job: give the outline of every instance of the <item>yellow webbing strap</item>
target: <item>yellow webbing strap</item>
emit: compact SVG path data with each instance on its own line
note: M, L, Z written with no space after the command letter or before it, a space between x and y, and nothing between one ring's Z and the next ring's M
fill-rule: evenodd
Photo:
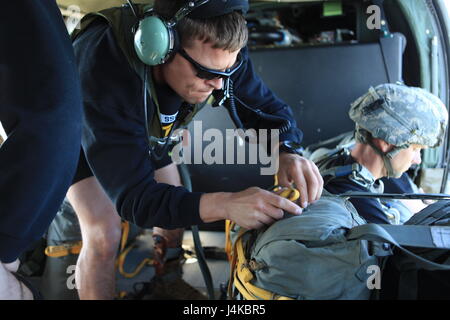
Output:
M300 194L298 190L294 188L287 188L289 189L285 189L279 193L280 196L292 201L295 201L299 199L300 198ZM273 191L276 191L281 190L279 189L275 190Z
M174 123L170 123L169 125L168 125L163 126L162 124L162 128L164 135L164 137L167 137L168 136L170 132L172 127L173 127Z
M285 188L278 185L278 179L277 175L274 175L274 186L270 189L275 192L281 191L279 195L292 201L297 201L300 197L300 192L295 188ZM225 251L227 255L229 261L231 261L232 248L232 244L230 236L231 229L234 227L235 223L230 220L225 220Z
M233 284L246 300L295 300L295 299L277 294L258 287L252 284L251 281L254 277L253 273L249 268L248 262L245 256L242 240L243 235L248 231L242 228L239 232L236 240L234 244L231 243L230 232L234 225L234 222L227 220L225 227L226 239L225 248L230 264L230 278L228 290L228 296L231 298L236 298L233 294ZM301 196L298 190L294 188L288 188L284 190L278 183L277 175L274 176L274 187L271 189L276 192L282 190L279 195L295 202Z
M125 249L126 243L129 235L130 225L128 221L122 221L122 234L120 248L120 252L117 258L116 262L116 266L119 272L123 277L128 278L132 278L139 274L143 267L147 265L153 265L153 259L149 258L144 258L132 272L125 272L124 267L125 261L128 253L136 246L132 245Z
M234 224L235 223L230 220L226 220L225 223L225 251L227 255L228 261L231 261L232 257L231 258L232 252L232 244L230 236L231 230L233 228Z
M274 185L277 186L278 186L278 178L276 173L274 176Z
M235 242L232 246L231 258L229 262L230 262L230 280L228 284L228 297L231 298L236 298L233 294L233 285L236 274L235 269L236 271L237 261L237 256L236 243L241 240L242 235L247 231L244 229L240 229L237 238Z
M292 187L290 188L286 188L279 185L277 175L275 175L274 178L274 186L270 189L275 192L276 192L282 197L286 198L292 201L297 201L300 197L300 193L297 189ZM277 192L281 191L280 193Z
M47 246L45 250L45 254L50 257L61 257L66 256L70 254L79 254L81 250L82 246L82 241L76 241L78 242L73 242L55 246ZM126 222L122 222L122 234L120 252L124 250L129 233L129 223L125 221Z
M126 258L128 254L135 246L131 246L119 254L117 261L118 269L121 275L126 278L132 278L139 274L143 267L147 265L153 265L153 259L149 258L144 258L132 272L126 272L124 269L124 265Z
M129 235L130 225L128 221L122 221L121 225L122 229L121 243L120 246L120 252L122 252L125 248L127 241Z
M232 282L245 299L250 300L295 300L289 297L282 296L264 289L258 287L252 284L251 281L254 277L253 273L248 267L248 262L245 256L244 250L242 242L242 237L247 230L241 229L238 235L238 237L233 248L233 258L234 260L231 269L231 276L229 290L229 296L232 297L232 289L231 284Z
M79 254L81 250L82 245L82 241L76 241L78 242L74 242L56 246L47 246L45 249L45 254L50 257L57 258L69 255L70 254Z

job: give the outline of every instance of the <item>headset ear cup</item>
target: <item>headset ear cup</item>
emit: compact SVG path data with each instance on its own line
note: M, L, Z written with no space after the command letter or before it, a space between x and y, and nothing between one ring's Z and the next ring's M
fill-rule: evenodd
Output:
M162 19L155 15L144 17L140 22L134 36L134 45L136 53L140 60L144 63L151 66L157 65L163 63L167 60L167 57L173 47L173 33Z
M176 26L172 26L174 27L167 27L169 33L170 39L170 41L167 54L162 63L165 63L171 60L179 49L180 48L179 35L178 30L177 32Z
M172 28L173 38L173 46L171 51L170 53L172 58L179 50L181 45L180 41L179 33L176 26Z

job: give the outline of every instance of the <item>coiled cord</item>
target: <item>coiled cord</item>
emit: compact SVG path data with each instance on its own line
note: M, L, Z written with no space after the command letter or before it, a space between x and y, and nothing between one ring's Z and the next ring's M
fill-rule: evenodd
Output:
M237 113L237 110L234 97L233 88L233 81L229 78L228 80L227 78L228 84L227 83L228 89L228 95L229 95L228 99L228 103L225 103L225 106L227 109L233 122L238 129L244 129L242 122L239 117Z
M252 108L236 96L234 95L233 88L233 81L230 79L228 79L228 95L229 93L228 101L225 105L230 115L232 120L237 128L244 129L241 121L238 115L236 106L235 99L244 107L249 110L255 113L260 117L265 120L278 123L280 125L276 129L280 130L280 134L287 132L292 126L291 122L287 119L271 114L266 113L259 109Z

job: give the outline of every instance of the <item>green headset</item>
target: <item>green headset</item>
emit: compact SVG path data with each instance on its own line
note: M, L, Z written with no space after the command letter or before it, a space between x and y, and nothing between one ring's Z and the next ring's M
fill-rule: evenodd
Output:
M158 15L151 9L145 13L140 20L134 35L134 46L138 57L143 63L152 66L161 64L167 61L173 53L177 51L179 41L176 26L178 22L198 7L210 1L211 0L199 0L195 1L189 1L177 11L173 18L166 20ZM138 16L134 10L134 5L128 0L129 5L132 9L136 17Z
M171 19L167 20L156 14L152 8L144 13L140 18L135 11L134 6L131 0L127 1L132 10L134 15L140 20L134 34L134 46L138 57L144 64L152 66L164 63L177 51L179 44L179 39L176 27L180 20L189 15L194 19L201 18L208 18L228 13L233 11L238 10L244 13L248 10L248 0L188 0L175 14ZM203 9L192 12L201 6Z

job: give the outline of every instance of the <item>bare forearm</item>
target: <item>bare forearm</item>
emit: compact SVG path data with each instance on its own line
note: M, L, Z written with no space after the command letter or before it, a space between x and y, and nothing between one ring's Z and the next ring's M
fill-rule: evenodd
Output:
M200 218L206 223L208 223L226 219L228 219L227 213L224 204L230 196L230 193L222 192L215 193L209 193L201 195L200 204Z

